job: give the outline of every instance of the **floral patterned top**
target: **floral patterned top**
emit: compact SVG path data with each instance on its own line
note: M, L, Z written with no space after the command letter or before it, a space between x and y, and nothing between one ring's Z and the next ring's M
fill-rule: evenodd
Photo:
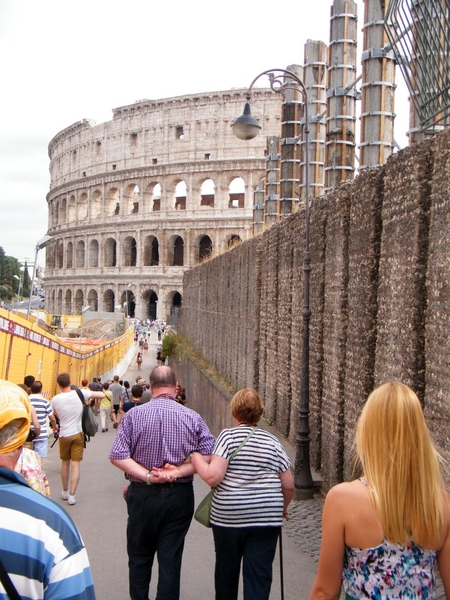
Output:
M378 547L366 549L357 549L346 546L345 550L343 580L343 587L347 595L353 599L368 598L379 600L385 599L394 600L430 600L436 598L435 579L435 568L438 551L427 550L417 545L412 541L407 545L400 545L384 540Z

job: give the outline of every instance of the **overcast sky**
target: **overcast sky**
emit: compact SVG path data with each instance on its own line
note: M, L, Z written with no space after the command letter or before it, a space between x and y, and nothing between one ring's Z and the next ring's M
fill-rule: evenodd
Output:
M247 87L256 75L265 70L303 62L303 48L307 38L329 42L329 17L332 0L262 2L258 0L228 0L224 2L173 0L76 0L0 0L0 51L1 55L0 134L0 244L7 254L33 262L36 242L47 233L47 208L46 197L49 187L47 144L59 131L86 117L100 123L112 119L112 109L146 98L155 99L194 93ZM358 31L362 27L364 2L358 0ZM403 121L399 135L404 136L408 123ZM43 264L45 251L39 253L39 264ZM407 114L407 106L400 110L397 104L397 113ZM268 86L268 81L264 79L257 85Z

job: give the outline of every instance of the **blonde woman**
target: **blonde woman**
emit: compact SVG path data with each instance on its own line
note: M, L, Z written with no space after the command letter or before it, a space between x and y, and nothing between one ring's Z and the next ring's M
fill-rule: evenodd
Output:
M356 452L362 468L363 477L354 481L340 484L331 489L326 498L323 515L322 543L317 574L311 594L311 600L339 598L342 583L347 598L408 599L435 599L435 571L438 566L444 585L446 598L450 599L450 502L440 470L440 458L430 437L419 400L411 388L397 382L381 385L368 398L357 425L355 440Z

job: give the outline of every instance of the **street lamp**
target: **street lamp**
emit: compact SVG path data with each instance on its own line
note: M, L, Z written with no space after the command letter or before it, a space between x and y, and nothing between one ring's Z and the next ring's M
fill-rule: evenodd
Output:
M34 283L36 273L37 265L38 252L54 241L53 237L46 235L37 242L35 250L35 258L34 262L33 271L29 296L29 300L27 312L27 320L30 314Z
M300 387L299 419L296 439L297 447L294 470L294 478L298 499L309 499L313 497L313 482L310 464L309 390L310 377L309 370L309 363L310 311L310 195L309 168L310 164L309 147L309 118L308 95L306 87L302 80L295 74L285 69L270 69L259 74L252 82L247 91L247 100L243 114L234 121L231 126L236 137L243 140L253 139L260 131L259 123L251 116L250 105L251 91L257 80L266 74L269 79L271 90L282 94L286 79L294 82L298 85L303 98L304 106L305 175L305 247L303 261L304 284L303 291L302 332L302 361Z
M19 285L17 295L17 302L20 302L21 293L22 289L22 277L15 275L13 275L13 278L17 279L19 281Z

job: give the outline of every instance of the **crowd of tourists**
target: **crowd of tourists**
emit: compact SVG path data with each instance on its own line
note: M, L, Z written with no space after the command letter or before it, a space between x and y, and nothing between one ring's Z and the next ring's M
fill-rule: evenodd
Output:
M193 475L198 474L211 488L208 522L211 527L215 549L215 600L237 600L242 570L244 600L269 600L272 581L272 567L279 538L295 490L291 463L278 438L257 425L265 412L262 399L254 389L244 387L235 394L229 407L236 426L224 429L215 439L201 415L189 408L185 392L171 367L159 364L151 371L148 382L139 376L131 383L116 376L104 382L98 377L75 386L67 372L57 375L58 393L49 402L42 393L42 383L28 375L20 386L0 379L0 598L62 599L86 600L95 598L95 589L86 549L75 524L61 504L52 502L44 468L51 434L58 440L61 463L61 499L75 505L85 438L82 416L87 405L100 417L102 434L115 429L109 456L110 463L125 473L128 484L126 489L129 592L131 600L148 600L155 555L158 560L157 599L179 600L181 593L181 569L184 541L194 514ZM339 598L342 589L348 598L426 599L435 597L436 574L439 569L446 596L450 599L450 499L442 476L441 461L427 427L420 402L411 388L396 381L377 387L365 403L356 428L355 447L361 475L357 479L334 486L327 494L323 515L322 543L316 578L310 595L313 600Z

